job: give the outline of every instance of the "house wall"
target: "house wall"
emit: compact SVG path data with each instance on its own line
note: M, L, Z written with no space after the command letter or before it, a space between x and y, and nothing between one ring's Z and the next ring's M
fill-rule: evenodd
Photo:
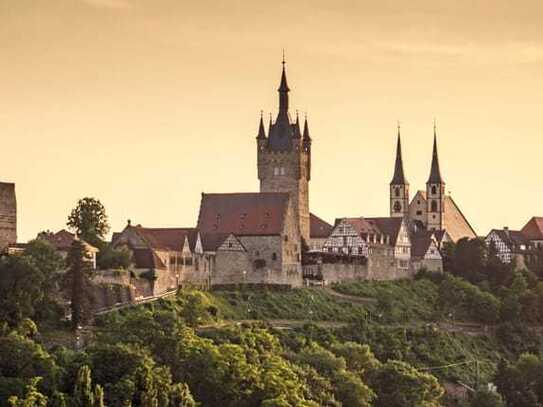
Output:
M15 185L10 183L0 183L0 250L4 248L9 244L17 242L17 210L15 190Z

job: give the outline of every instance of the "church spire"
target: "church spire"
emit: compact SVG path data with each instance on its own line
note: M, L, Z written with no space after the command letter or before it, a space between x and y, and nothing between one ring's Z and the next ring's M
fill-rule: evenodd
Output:
M403 167L402 153L401 146L400 125L398 121L398 131L397 140L396 157L395 166L393 178L390 184L393 185L403 185L408 184L405 178Z
M258 135L257 138L260 139L265 139L266 137L266 135L264 127L263 116L263 112L261 111L259 127Z
M278 89L279 95L279 109L280 113L288 113L289 103L288 93L290 90L287 83L285 64L286 64L283 50L282 69L282 73L281 78L280 85Z
M432 159L430 176L427 182L429 184L443 184L444 182L441 176L439 164L438 154L437 147L437 138L436 123L434 119L434 131L433 152Z

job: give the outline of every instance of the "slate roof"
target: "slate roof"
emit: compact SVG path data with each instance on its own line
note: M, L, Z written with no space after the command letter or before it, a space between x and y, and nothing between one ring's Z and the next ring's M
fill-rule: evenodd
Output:
M401 145L400 131L398 127L398 136L397 141L396 158L394 172L393 177L390 183L392 185L401 185L408 184L404 174Z
M521 230L522 234L529 240L543 240L543 217L532 217L527 223Z
M197 230L203 235L221 233L232 233L238 236L279 235L283 233L289 200L289 193L269 192L265 193L235 193L213 194L202 194Z
M333 229L332 225L331 225L322 219L310 212L310 238L325 238L329 237Z
M426 254L432 242L433 233L428 231L422 231L416 233L411 236L411 253L412 257L423 258Z
M132 259L136 268L141 269L165 269L166 267L165 265L155 252L154 250L147 248L136 248L131 250L133 254L133 258Z
M394 246L396 245L397 239L401 228L402 222L402 218L398 217L381 217L379 218L365 218L371 225L375 225L380 232L383 234L390 237L390 244Z
M201 238L203 250L207 252L213 252L217 250L231 233L205 233L201 234Z

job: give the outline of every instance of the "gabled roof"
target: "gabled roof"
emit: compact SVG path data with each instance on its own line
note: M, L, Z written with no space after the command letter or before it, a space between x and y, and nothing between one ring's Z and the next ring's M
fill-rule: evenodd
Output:
M415 233L411 238L411 253L412 257L424 258L433 241L432 236L433 236L431 232L422 231L424 232Z
M289 202L289 193L267 192L265 193L235 193L213 194L202 194L197 230L203 235L210 234L232 233L238 236L279 235L283 233Z
M204 252L215 252L220 246L232 233L205 233L201 235L201 239Z
M394 246L396 244L399 233L401 229L403 219L399 217L382 217L378 218L366 218L366 221L372 225L374 225L385 235L390 237L390 244Z
M77 239L76 235L64 229L63 229L55 233L51 232L43 232L38 235L38 239L42 239L50 243L56 250L63 251L69 251L73 243ZM89 251L98 251L98 249L88 243L84 241L83 242Z
M188 240L189 244L189 248L192 252L196 244L198 232L195 228L148 228L140 226L131 226L149 245L152 248L158 250L179 251L183 250L186 238Z
M134 233L138 238L138 240L143 242L143 246L153 250L170 251L183 251L186 239L188 239L189 249L193 253L197 242L198 236L198 230L194 228L149 228L139 225L135 226L129 225L120 233L113 233L112 244L133 242L132 237ZM136 244L141 246L141 242Z
M454 242L459 240L464 237L473 238L478 236L459 208L454 201L451 196L447 195L444 200L444 217L443 221L444 228Z
M510 230L506 229L492 229L489 233L489 235L493 233L497 235L502 242L507 245L508 248L512 249L521 245L527 245L528 243L526 238L521 231Z
M322 219L310 212L310 238L328 238L331 233L333 229L332 225L331 225Z
M522 234L529 240L543 240L543 217L532 217L527 223L521 230Z
M133 258L132 259L136 268L139 269L165 269L166 267L160 257L156 254L154 250L147 248L136 248L131 250L133 254Z
M375 224L370 224L364 217L351 217L347 218L336 218L334 227L338 225L340 222L344 221L348 222L359 235L367 235L372 234L377 235L382 233Z

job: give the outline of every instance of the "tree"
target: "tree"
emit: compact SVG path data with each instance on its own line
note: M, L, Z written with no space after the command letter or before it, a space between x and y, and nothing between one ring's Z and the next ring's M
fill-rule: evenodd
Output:
M10 407L47 407L47 397L38 391L37 387L40 381L40 377L37 377L32 379L26 389L26 394L23 400L18 397L14 396L10 397L8 401Z
M89 367L85 365L80 368L78 372L74 390L73 401L76 407L94 407L94 393L92 387L91 371Z
M118 248L119 249L113 248L110 244L108 246L99 251L97 258L97 264L100 269L129 269L132 264L132 252L125 246Z
M37 306L41 301L44 294L42 288L44 277L34 263L24 256L7 256L0 258L0 320L5 321L11 326L16 326L23 319L29 317L33 317Z
M444 391L435 377L429 374L421 372L417 370L408 364L400 361L389 360L380 368L371 373L369 383L372 389L376 392L377 396L374 407L402 407L409 406L432 407L440 406L440 400L444 393Z
M59 283L61 273L64 272L66 266L65 261L48 241L41 239L37 239L28 243L24 252L24 257L28 259L41 273L43 280L41 287L43 295L36 308L36 314L34 319L38 321L49 320L59 320L62 314L63 309L60 303L61 295Z
M172 388L170 402L171 407L196 407L197 405L193 397L187 384L183 383L176 383Z
M105 208L100 201L94 198L87 197L79 200L77 206L74 208L69 216L67 224L71 229L75 231L80 238L97 247L101 248L103 239L110 229Z
M481 389L476 392L470 401L470 405L473 407L505 407L505 404L500 394L486 389Z
M74 240L68 255L68 270L65 275L64 284L70 300L70 304L72 315L71 319L74 330L83 323L88 321L92 314L92 284L90 278L91 269L90 262L84 243L79 240Z

